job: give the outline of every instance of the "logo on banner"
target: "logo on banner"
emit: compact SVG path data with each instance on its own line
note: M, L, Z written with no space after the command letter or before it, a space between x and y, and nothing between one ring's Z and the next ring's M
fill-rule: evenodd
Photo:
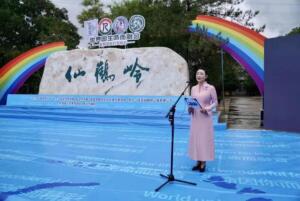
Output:
M113 21L108 18L102 18L100 21L94 20L93 23L86 21L84 23L89 25L89 45L90 48L95 47L121 46L124 46L128 44L132 44L136 41L140 39L141 35L141 31L145 28L145 18L140 15L132 15L129 22L127 18L123 16L116 17ZM97 34L95 34L95 30L97 30ZM94 32L92 35L90 32ZM129 28L129 33L128 31Z
M132 32L139 32L143 31L143 30L145 27L145 18L143 16L139 15L134 15L130 18L129 23L129 30Z
M102 36L103 35L111 33L112 27L112 20L108 18L104 18L100 20L99 25L99 32Z
M86 21L85 20L84 25L86 32L87 36L90 37L94 37L98 35L98 28L97 23L98 25L98 21L97 19L93 19L93 20Z
M122 34L126 32L128 28L129 24L128 26L128 21L126 17L122 16L120 16L116 18L113 23L113 31L117 34Z

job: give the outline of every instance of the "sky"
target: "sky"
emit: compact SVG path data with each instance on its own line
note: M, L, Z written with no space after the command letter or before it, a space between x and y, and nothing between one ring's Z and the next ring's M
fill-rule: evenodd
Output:
M239 6L243 9L257 10L261 12L257 15L253 21L257 27L261 26L265 24L266 26L265 30L262 34L268 38L273 38L278 36L282 36L291 31L291 29L296 27L300 27L300 0L246 0ZM65 7L68 11L70 21L79 28L78 32L83 38L78 46L82 47L87 47L87 41L84 35L84 30L78 22L76 16L80 14L83 8L81 4L82 0L51 0L57 7L61 8ZM111 4L111 3L116 1L102 0L101 2L105 5Z

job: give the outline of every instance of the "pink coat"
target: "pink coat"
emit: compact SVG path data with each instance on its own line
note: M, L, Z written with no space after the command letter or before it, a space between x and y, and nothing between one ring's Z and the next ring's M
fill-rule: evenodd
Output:
M212 115L212 109L217 106L217 96L216 92L215 87L205 82L201 87L198 84L192 87L191 94L192 97L196 98L203 108L205 108L209 111L207 115L200 112L200 109L195 109L193 114L191 116L190 135L189 146L189 150L188 152L191 159L199 161L203 161L214 160L214 133Z

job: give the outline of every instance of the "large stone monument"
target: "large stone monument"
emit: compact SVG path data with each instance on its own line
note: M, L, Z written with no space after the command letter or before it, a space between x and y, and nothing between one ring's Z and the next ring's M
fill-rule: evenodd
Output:
M163 96L175 96L180 94L185 87L188 80L188 69L186 61L179 55L170 49L162 47L153 47L149 48L138 48L124 49L110 48L91 50L74 50L54 53L47 59L39 91L40 94L90 95L140 95Z

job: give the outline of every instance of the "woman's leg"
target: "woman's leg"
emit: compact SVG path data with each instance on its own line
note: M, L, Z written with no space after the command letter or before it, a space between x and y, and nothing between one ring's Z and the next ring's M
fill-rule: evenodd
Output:
M199 170L201 172L205 172L206 166L206 162L205 161L201 161L200 163Z

